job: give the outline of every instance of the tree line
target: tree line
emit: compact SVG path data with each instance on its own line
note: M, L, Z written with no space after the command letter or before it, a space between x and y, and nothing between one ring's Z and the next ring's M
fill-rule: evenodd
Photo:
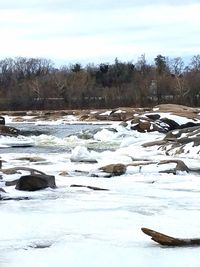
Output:
M133 106L137 107L148 106L164 103L174 103L192 106L200 106L200 55L194 55L186 65L181 57L171 58L161 55L157 55L152 63L147 62L145 55L141 55L136 62L131 61L123 62L116 58L114 63L89 64L84 67L79 63L62 66L57 68L51 60L40 58L27 58L23 57L11 58L6 58L0 61L0 110L48 109L65 109L98 108L113 108L121 106Z

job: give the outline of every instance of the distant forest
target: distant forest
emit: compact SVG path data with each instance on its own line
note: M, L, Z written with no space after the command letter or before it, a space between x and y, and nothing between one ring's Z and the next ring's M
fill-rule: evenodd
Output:
M136 62L122 62L116 58L113 64L103 63L97 65L93 64L89 64L83 67L78 63L56 68L51 60L40 58L26 58L22 57L12 58L6 58L0 61L0 110L55 109L80 109L103 108L113 108L121 106L131 107L138 107L151 106L163 103L171 103L182 104L190 106L200 106L200 55L196 55L191 58L190 62L186 65L181 57L170 58L158 54L151 64L147 62L145 55L141 55Z

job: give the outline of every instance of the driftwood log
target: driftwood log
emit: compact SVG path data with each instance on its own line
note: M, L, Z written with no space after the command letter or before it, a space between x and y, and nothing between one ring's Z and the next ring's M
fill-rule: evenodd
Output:
M150 236L152 240L164 246L176 247L191 246L200 246L200 238L188 239L177 238L166 235L147 228L141 228L141 229L146 235Z

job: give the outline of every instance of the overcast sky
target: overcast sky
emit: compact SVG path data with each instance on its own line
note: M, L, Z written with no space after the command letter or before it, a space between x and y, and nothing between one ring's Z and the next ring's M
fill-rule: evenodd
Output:
M83 64L90 62L98 63L103 62L113 62L116 56L122 61L135 60L142 54L146 54L147 59L153 59L156 55L160 54L171 57L181 57L186 58L200 53L200 0L167 0L101 0L8 0L4 1L0 1L0 58L21 56L32 57L43 57L48 58L59 64L67 64L71 62L79 62Z

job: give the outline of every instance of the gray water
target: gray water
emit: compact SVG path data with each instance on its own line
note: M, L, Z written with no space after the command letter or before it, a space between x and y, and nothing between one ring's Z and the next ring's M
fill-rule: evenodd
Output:
M92 137L94 133L101 129L103 127L105 127L105 125L86 124L72 124L50 125L40 125L21 123L22 124L17 123L17 124L12 123L7 125L8 126L14 127L20 130L22 136L31 137L43 135L47 135L56 137L61 139L73 135L77 136L82 139L86 139ZM0 151L1 154L8 153L58 153L67 152L71 149L67 147L57 146L53 146L43 145L41 146L21 147L17 147L1 148Z
M23 123L19 124L13 124L13 123L9 125L18 129L22 132L22 134L26 136L37 135L37 136L43 134L54 136L59 138L63 138L72 135L77 135L83 131L94 131L100 129L106 125L85 124L71 124L51 125L43 125L27 124Z

